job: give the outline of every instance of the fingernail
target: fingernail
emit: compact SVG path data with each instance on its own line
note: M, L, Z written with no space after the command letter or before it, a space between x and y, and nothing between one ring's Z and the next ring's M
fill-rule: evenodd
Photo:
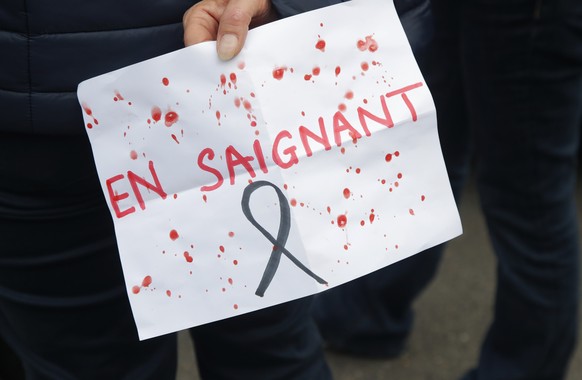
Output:
M224 34L218 43L217 51L220 59L225 60L229 60L233 58L236 52L238 45L238 39L236 35L232 34Z

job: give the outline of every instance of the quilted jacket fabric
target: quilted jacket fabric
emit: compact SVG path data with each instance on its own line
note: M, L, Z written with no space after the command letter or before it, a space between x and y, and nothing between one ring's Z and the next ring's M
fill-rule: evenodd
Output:
M13 132L58 135L84 133L81 110L76 97L77 84L85 79L183 47L182 14L197 1L187 0L159 0L146 2L135 0L11 0L0 2L0 50L3 56L0 66L0 110L2 117L0 132ZM283 17L339 2L335 0L274 0L273 4ZM415 26L407 29L421 29L418 14L428 13L428 0L396 0L397 8L404 18L409 15Z

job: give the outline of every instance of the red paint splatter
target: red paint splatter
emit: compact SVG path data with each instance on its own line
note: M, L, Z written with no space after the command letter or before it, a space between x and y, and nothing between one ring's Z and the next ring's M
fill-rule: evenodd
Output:
M319 40L318 40L315 46L315 48L323 52L325 51L326 44L325 40L321 39Z
M390 162L392 159L392 155L393 154L389 153L385 156L385 161L388 162Z
M237 108L239 108L241 104L241 99L239 98L235 98L234 103Z
M331 213L331 209L330 206L326 206L328 207L326 208L329 215Z
M170 239L174 241L178 239L179 235L177 231L174 229L172 229L169 234Z
M165 78L162 78L162 82L164 86L168 86L169 84L169 79L167 77L163 77Z
M304 76L304 80L309 81L312 77L312 75L310 74L305 74Z
M363 220L361 220L360 223L361 226L364 226L365 225L365 221Z
M92 114L92 110L86 105L84 104L82 105L83 109L88 116L91 116Z
M363 40L358 40L357 45L358 49L362 51L366 51L367 50L371 52L374 52L378 50L378 45L376 41L371 37L373 36L365 36L365 41Z
M172 293L169 289L168 291L167 289L166 294L168 297L171 297Z
M244 69L246 65L244 61L242 61L238 63L237 66L240 70L243 70Z
M173 111L172 111L165 113L165 125L168 127L172 126L172 125L178 121L179 117L177 113Z
M425 201L426 198L425 195L421 195L421 201Z
M180 143L175 134L171 134L172 139L178 144L180 144Z
M279 68L275 68L272 73L274 79L279 80L280 80L283 78L284 74L287 69L287 67L277 67Z
M233 285L233 279L232 278L228 278L228 283L231 285Z
M397 176L398 179L401 179L403 177L402 173L398 173Z
M189 263L193 262L193 258L188 251L184 251L183 256L184 254L184 257L188 263Z
M202 197L204 202L206 203L207 201L207 197L205 193L203 196L204 197Z
M238 309L238 305L236 304L234 304L233 307L236 311Z
M115 101L120 100L124 100L124 98L120 93L119 91L115 91L115 97L114 99Z
M132 160L136 160L138 157L138 155L136 151L134 150L133 149L130 153L130 157Z
M220 85L221 87L225 87L226 83L227 79L226 81L226 76L223 74L221 74L220 77Z
M290 200L290 204L292 207L296 207L297 205L297 200L293 198L293 199Z
M349 100L353 99L354 95L355 94L351 91L347 91L345 94L345 98Z
M362 62L361 64L361 68L363 71L367 71L369 68L369 64L366 62Z
M233 265L236 265L234 266L238 265L238 260L233 260Z
M231 82L234 84L236 84L237 80L237 77L235 73L231 73L229 77Z
M250 102L248 100L244 100L243 102L243 106L247 111L251 111L252 110L252 106Z
M320 74L321 70L321 69L317 66L312 69L312 73L314 76L318 76Z
M220 111L217 110L215 114L216 115L216 119L219 120L220 120L221 116L221 115Z
M357 173L355 174L360 174L361 173L361 169L360 168L356 168L355 172Z
M369 219L370 223L373 223L375 219L375 215L373 212L369 215Z
M341 153L344 154L345 154L345 150L346 152L345 147L342 147L340 150Z
M138 286L134 286L132 287L132 291L134 294L138 294L140 291L140 287Z
M349 198L351 194L351 192L349 188L345 188L343 191L343 194L344 198L349 199Z
M235 233L231 231L228 233L228 236L232 238L233 237L235 236Z
M347 110L347 106L343 103L340 103L338 106L338 110L342 112L345 112Z
M93 127L94 126L90 123L86 123L88 124L86 125L88 129L92 129Z
M148 275L147 277L146 275L142 281L142 287L149 287L150 284L151 286L152 281L152 277Z
M415 215L414 211L411 207L411 209L409 209L409 214L413 216Z
M400 153L399 151L395 151L394 154L394 156L399 157Z
M348 251L346 250L348 250L348 246L346 243L344 246L344 250Z
M338 227L342 228L346 226L347 224L347 216L344 214L337 216L337 221Z
M219 250L223 253L225 252L225 250L224 246L220 245L222 246L219 246Z
M335 74L336 78L340 73L341 71L341 67L340 66L336 66L335 70Z
M151 111L151 115L154 122L158 122L161 118L162 113L160 108L156 106L154 106Z

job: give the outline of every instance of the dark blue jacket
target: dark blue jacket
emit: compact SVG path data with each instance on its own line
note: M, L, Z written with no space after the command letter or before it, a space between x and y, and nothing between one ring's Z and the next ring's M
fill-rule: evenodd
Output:
M14 132L44 134L75 134L84 133L81 111L76 98L76 86L85 79L183 47L182 15L196 0L159 0L146 2L134 0L11 0L0 2L0 51L3 57L0 64L0 132ZM423 30L424 19L428 13L428 0L396 0L397 9L403 18L409 37L414 36L411 42L426 40ZM273 4L283 17L289 15L340 2L336 0L274 0Z

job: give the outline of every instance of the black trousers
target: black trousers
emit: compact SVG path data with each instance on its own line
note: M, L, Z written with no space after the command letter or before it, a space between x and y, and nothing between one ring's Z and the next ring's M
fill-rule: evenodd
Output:
M98 183L87 136L43 136L0 133L0 336L21 359L27 379L82 380L124 379L147 380L174 380L176 371L176 335L171 334L139 343L127 298L110 215ZM310 317L311 299L305 298L229 320L209 324L192 330L202 377L209 379L329 379L331 375L323 357L316 329Z

